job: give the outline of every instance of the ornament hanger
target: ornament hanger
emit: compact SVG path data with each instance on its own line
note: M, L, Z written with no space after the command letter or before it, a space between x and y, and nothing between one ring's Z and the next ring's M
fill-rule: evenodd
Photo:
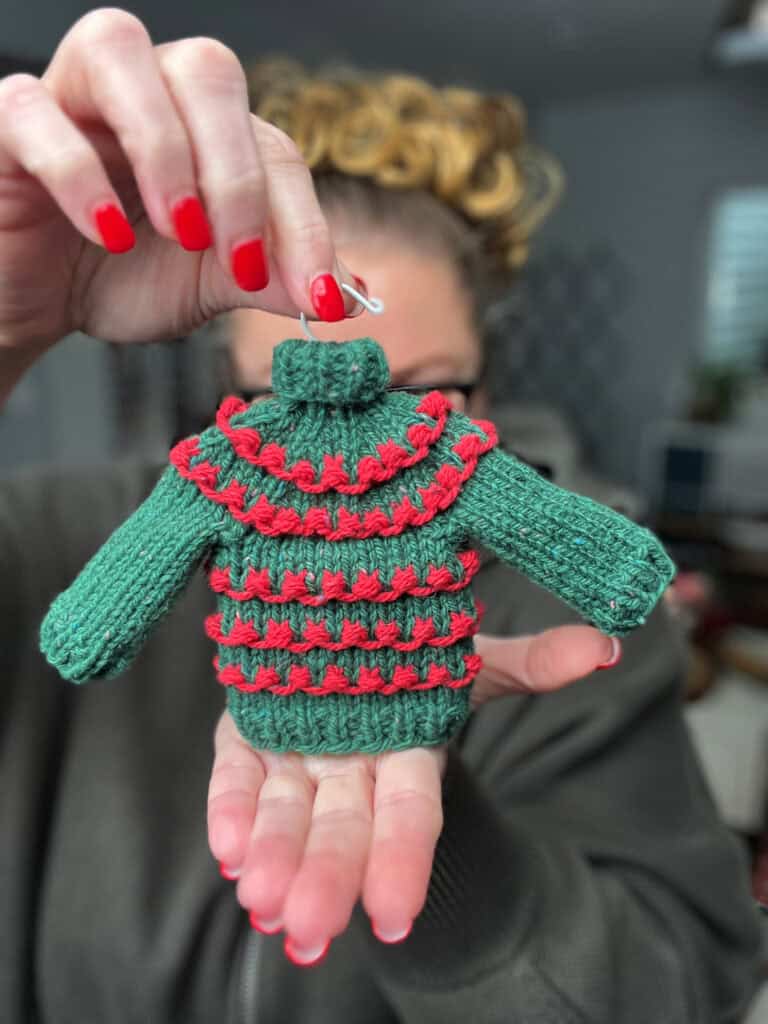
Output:
M370 298L364 295L352 286L342 282L340 287L345 290L350 294L370 312L377 315L382 313L385 308L383 301L377 298ZM300 315L300 320L307 340L314 341L322 341L312 333L306 317L303 310Z

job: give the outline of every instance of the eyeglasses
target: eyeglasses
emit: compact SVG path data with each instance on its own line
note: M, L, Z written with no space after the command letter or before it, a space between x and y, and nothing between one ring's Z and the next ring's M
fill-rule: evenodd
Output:
M417 394L425 394L435 390L443 392L456 391L464 397L465 401L469 401L478 386L479 381L475 379L467 382L448 381L437 384L405 384L388 386L387 391L405 391ZM259 387L261 388L249 389L236 388L232 390L246 402L275 394L270 387Z

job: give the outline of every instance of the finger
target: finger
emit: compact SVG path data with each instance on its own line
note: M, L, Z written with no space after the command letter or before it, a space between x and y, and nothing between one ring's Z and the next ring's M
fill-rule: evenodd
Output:
M259 304L273 311L297 315L301 311L328 321L363 310L339 285L343 282L354 284L354 277L337 262L329 228L316 197L311 175L297 147L283 132L250 113L247 82L243 68L234 52L215 39L195 38L158 46L155 50L163 77L184 121L194 149L200 185L214 228L218 263L244 292L263 292L270 280L270 261L275 258L280 279L267 295L260 295ZM274 194L267 195L267 178L274 186L279 201L287 188L287 219L274 209Z
M384 754L378 762L372 840L362 897L363 904L372 921L375 933L384 941L396 941L407 934L413 921L424 905L433 863L435 846L443 825L440 761L428 748L416 748Z
M237 877L246 855L249 837L255 816L259 794L264 782L265 771L260 757L241 737L229 712L225 710L217 724L214 740L215 754L207 801L207 814L209 843L212 853L231 877Z
M11 175L19 166L38 180L77 229L92 242L118 253L131 248L135 240L121 204L98 154L87 138L65 115L40 80L29 74L14 74L0 81L0 175ZM112 214L105 212L111 205Z
M302 862L315 792L314 782L308 777L301 755L269 755L267 776L260 792L237 892L239 902L250 911L252 924L263 931L272 932L282 927L284 903L291 885Z
M129 12L116 8L99 8L84 15L64 37L42 79L72 119L105 122L117 137L131 167L147 216L158 233L174 241L184 237L187 248L206 248L211 244L210 231L197 187L195 163L188 133L161 75L151 38L142 22Z
M345 930L361 890L370 841L373 812L373 778L365 765L359 758L339 758L322 775L317 787L303 861L286 901L284 919L291 951L298 960L313 960L331 939Z
M200 185L214 227L216 251L220 266L244 291L259 292L267 286L270 275L265 233L268 214L265 176L252 128L245 73L235 53L218 40L203 37L182 40L155 47L162 75L183 119L193 146Z
M487 687L495 691L494 695L505 692L546 692L555 690L594 671L597 667L610 662L622 650L618 638L610 638L592 627L576 625L568 625L547 630L535 635L516 637L493 637L480 634L475 638L476 649L483 659L483 667L475 682L475 687Z
M340 287L342 282L355 287L360 287L353 274L337 260L328 223L316 195L311 173L297 146L290 137L273 125L253 116L254 131L265 171L276 258L282 279L299 310L325 321L336 321L363 309L350 294Z

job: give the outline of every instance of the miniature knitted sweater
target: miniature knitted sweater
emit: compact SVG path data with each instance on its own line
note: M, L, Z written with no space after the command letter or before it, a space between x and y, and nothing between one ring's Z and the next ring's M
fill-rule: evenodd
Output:
M611 509L560 488L499 446L493 424L458 413L438 390L422 396L388 389L389 370L382 348L370 337L348 342L284 341L274 350L273 398L249 404L231 395L219 405L215 425L174 445L168 464L151 494L91 559L69 588L55 598L40 629L41 650L64 677L75 682L121 674L202 563L217 599L217 611L205 620L205 630L218 647L213 663L239 733L255 748L308 753L376 752L446 742L468 718L470 690L482 662L472 646L481 615L470 584L480 561L469 540L474 536L538 584L555 593L604 633L621 636L643 623L673 575L675 567L654 534Z

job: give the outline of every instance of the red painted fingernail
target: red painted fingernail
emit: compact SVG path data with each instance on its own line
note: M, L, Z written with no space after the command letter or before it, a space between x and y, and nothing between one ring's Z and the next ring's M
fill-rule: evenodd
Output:
M352 277L356 288L364 297L368 298L369 294L367 286L364 280L357 275L352 274ZM354 318L364 312L365 308L359 300L355 299L352 308L352 312L345 314L345 319Z
M240 876L240 871L228 868L223 862L219 862L220 873L226 880L237 880Z
M93 213L96 225L102 237L105 246L111 253L121 253L130 250L135 244L135 237L132 227L121 210L113 203L105 203L96 208Z
M621 661L623 651L621 643L617 637L611 637L613 648L613 653L610 660L601 664L595 667L599 670L606 669L613 667Z
M310 293L313 307L319 318L328 322L339 321L345 317L345 304L341 289L331 273L319 275L311 282Z
M402 941L411 933L413 922L409 923L406 929L395 932L380 932L377 928L376 923L372 920L372 929L374 934L379 940L389 944L393 944Z
M305 950L295 945L290 936L286 935L284 942L284 950L286 955L291 962L298 966L313 966L319 963L326 955L330 947L331 942L330 938L326 941L325 945L314 950Z
M201 202L196 196L188 196L178 201L172 208L172 216L177 237L181 245L187 250L194 251L207 249L212 243L212 235L210 226Z
M275 934L282 930L283 924L281 920L277 919L273 921L265 922L257 918L254 912L250 912L249 919L251 926L258 931L268 935Z
M236 245L231 251L231 266L233 275L240 288L247 291L258 291L266 287L269 280L269 272L262 239L255 238Z

